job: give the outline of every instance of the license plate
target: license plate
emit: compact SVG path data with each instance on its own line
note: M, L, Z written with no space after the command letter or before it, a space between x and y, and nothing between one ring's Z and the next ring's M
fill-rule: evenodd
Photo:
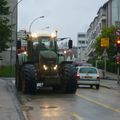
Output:
M85 76L85 78L93 78L90 76Z

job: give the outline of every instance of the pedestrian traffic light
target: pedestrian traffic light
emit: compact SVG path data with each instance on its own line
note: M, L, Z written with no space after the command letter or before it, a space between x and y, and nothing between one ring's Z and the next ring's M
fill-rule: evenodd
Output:
M118 64L120 63L120 56L116 56L115 60L117 65Z
M120 38L117 38L116 42L117 52L120 53Z

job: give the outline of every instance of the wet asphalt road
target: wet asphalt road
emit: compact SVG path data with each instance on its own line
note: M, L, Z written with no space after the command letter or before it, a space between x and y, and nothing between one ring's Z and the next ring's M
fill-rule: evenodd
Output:
M21 104L21 108L26 119L27 120L120 120L120 91L118 91L113 89L109 89L101 87L100 90L92 89L88 87L81 87L83 88L78 88L77 92L75 95L69 94L61 94L53 93L51 89L46 89L39 91L38 91L37 95L23 95L22 93L18 93L18 97Z

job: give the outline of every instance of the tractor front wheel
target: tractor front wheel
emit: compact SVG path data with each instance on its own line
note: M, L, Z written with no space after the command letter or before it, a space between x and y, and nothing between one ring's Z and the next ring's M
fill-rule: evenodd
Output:
M36 74L37 76L36 72L37 73L34 65L32 64L26 64L22 66L22 72L21 76L22 80L22 92L24 93L35 94L36 92Z
M60 71L61 85L61 91L64 93L70 93L74 94L76 92L77 86L77 81L75 77L76 71L75 67L73 65L69 64L62 66L61 70Z

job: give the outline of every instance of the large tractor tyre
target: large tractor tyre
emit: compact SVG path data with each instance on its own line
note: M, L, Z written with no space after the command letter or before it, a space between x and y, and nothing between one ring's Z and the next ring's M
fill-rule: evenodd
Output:
M51 86L53 87L53 91L56 92L60 92L61 87L59 86L61 85L53 85L55 86Z
M21 75L21 66L19 64L18 55L16 58L16 63L15 68L16 66L15 76L16 74L15 81L15 86L18 91L21 91L22 90L22 86Z
M76 69L73 65L69 64L66 65L65 65L61 68L60 72L61 84L61 92L66 93L74 94L76 92L77 88L77 81L75 77L76 73Z
M37 73L34 65L30 64L26 64L22 66L22 71L21 69L22 73L21 75L22 81L22 92L28 94L35 94L36 92L36 87L37 87L36 83Z

